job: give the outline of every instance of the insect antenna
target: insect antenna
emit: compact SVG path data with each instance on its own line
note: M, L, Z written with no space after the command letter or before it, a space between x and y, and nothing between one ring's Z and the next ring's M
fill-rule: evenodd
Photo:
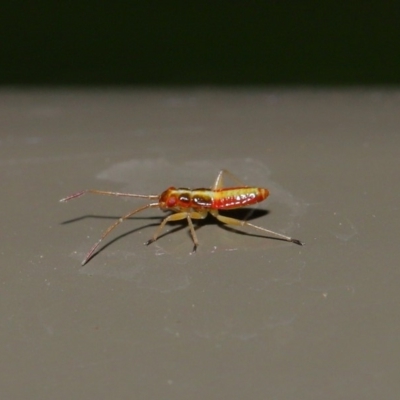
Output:
M120 218L114 223L105 230L98 241L96 242L87 254L82 262L82 265L85 265L93 255L99 246L103 239L107 236L121 223L135 214L145 210L145 209L159 207L159 203L158 201L140 207L128 213ZM60 202L66 202L73 199L78 198L88 193L95 194L122 197L144 198L149 199L159 199L159 195L145 195L125 193L105 191L98 190L92 189L88 189L70 195L60 200Z
M148 208L160 207L158 202L156 203L150 203L144 206L138 208L132 211L118 219L115 223L108 227L103 233L100 238L93 246L85 257L83 261L82 260L82 265L85 265L93 255L96 250L99 246L103 239L109 234L121 223L125 220L129 218L133 215L142 211Z
M87 189L89 190L85 190L78 192L74 193L64 198L60 199L60 202L65 202L82 196L88 193L94 194L105 195L121 197L145 198L148 199L158 199L160 195L145 195L126 193L114 192L108 191L104 191L92 189Z

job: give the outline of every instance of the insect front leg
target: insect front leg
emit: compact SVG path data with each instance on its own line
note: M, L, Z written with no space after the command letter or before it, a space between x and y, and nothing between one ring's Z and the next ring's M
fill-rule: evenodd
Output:
M213 210L212 215L216 218L221 222L228 225L241 226L249 226L253 228L269 234L273 234L274 235L280 239L300 245L304 244L299 240L290 237L258 226L250 223L246 221L240 220L233 218L220 215L218 212Z
M156 241L162 230L166 224L171 221L177 221L182 220L186 218L188 222L189 227L194 244L192 252L195 252L199 244L195 230L193 224L192 219L203 219L207 216L207 212L197 212L194 211L190 212L181 212L170 215L163 220L151 239L146 242L145 245L148 245Z
M162 230L166 224L167 223L171 221L176 221L184 219L188 217L188 213L186 212L180 212L178 213L172 214L166 217L161 223L155 232L152 238L145 242L145 245L148 245L156 241Z

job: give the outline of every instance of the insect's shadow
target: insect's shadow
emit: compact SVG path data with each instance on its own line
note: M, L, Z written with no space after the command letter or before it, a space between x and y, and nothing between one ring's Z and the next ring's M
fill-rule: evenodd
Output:
M122 233L102 245L90 258L94 258L97 254L101 252L109 246L121 239L136 232L149 227L157 227L166 216L153 216L151 217L133 217L126 220L157 220L157 223L149 223ZM281 240L281 239L260 234L246 232L232 226L224 224L209 214L205 219L193 220L195 229L196 230L205 225L217 225L229 231L239 234L256 237L271 238ZM222 212L221 215L229 215L229 217L245 221L256 219L269 214L268 210L249 208L244 209L239 209L229 210L229 212ZM92 214L89 214L61 222L61 225L64 225L77 222L82 220L91 218L108 220L113 221L117 221L121 216L108 216ZM187 220L174 221L170 221L167 225L175 227L167 231L161 232L157 239L157 240L165 236L179 231L188 227ZM188 229L188 234L190 237L190 232Z

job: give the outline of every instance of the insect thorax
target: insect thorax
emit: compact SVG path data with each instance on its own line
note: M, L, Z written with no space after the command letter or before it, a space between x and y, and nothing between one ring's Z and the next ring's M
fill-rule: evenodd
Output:
M212 191L209 189L205 189L201 188L192 190L187 188L178 188L170 187L160 195L160 208L167 209L189 209L187 208L196 209L207 209L212 208L213 203L212 198Z

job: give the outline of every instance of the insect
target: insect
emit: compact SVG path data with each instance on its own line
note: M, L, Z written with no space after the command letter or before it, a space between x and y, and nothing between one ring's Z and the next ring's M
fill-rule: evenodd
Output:
M202 188L194 189L169 187L159 195L145 195L104 191L92 189L80 191L60 200L60 202L65 202L82 196L88 193L124 197L143 198L155 201L137 208L123 216L105 230L98 241L92 247L83 260L82 265L86 264L91 258L102 241L107 236L121 223L135 214L150 208L158 208L164 211L172 211L173 213L164 218L152 237L144 245L148 245L156 241L165 225L170 221L187 220L194 244L193 253L199 244L192 220L204 219L209 213L219 221L227 225L248 226L263 232L274 235L281 240L292 242L298 245L304 245L301 241L247 222L219 214L218 210L230 210L258 203L266 199L270 193L266 188L250 187L245 185L235 176L227 170L221 170L218 175L212 188ZM234 180L238 182L240 186L223 188L223 175L228 175Z

